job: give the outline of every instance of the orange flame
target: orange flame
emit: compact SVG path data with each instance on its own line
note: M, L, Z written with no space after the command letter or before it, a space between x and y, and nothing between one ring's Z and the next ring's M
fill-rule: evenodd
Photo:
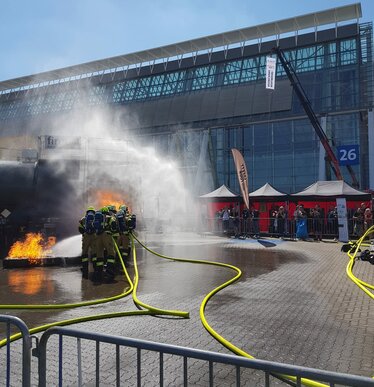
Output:
M124 197L124 195L117 192L105 191L97 191L96 194L95 201L97 204L99 208L109 205L114 205L118 211L120 205L126 204L128 207L128 203L126 197Z
M38 258L42 258L46 256L51 253L51 248L56 242L56 237L48 237L47 241L45 241L43 235L39 233L27 233L24 241L16 241L11 247L8 254L8 257L13 258L28 258L30 262L34 263L38 261Z

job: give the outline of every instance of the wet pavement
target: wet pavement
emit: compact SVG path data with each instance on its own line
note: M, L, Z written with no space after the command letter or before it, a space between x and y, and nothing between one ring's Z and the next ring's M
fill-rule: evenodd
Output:
M208 235L183 234L155 235L139 234L140 238L149 248L171 257L217 261L237 266L244 272L239 281L220 292L207 304L206 317L211 326L226 339L257 358L365 376L374 375L374 317L373 302L346 277L345 268L348 261L347 255L340 252L340 243L301 242L283 241L275 239L247 240L226 239ZM190 320L163 319L146 316L127 317L111 319L109 324L103 320L77 324L75 328L228 353L227 349L213 339L201 324L199 316L200 303L209 292L233 276L233 271L221 267L170 261L155 256L137 246L139 278L138 296L141 301L160 308L190 311ZM126 279L118 275L118 283L95 286L90 280L82 280L78 266L2 270L0 277L0 304L49 304L70 303L109 297L122 293L127 287ZM24 320L30 328L47 323L81 316L136 309L130 297L101 305L63 310L34 311L5 309L0 313L15 315ZM358 262L354 272L369 283L374 283L374 266L364 262ZM129 262L128 266L131 276L134 268ZM202 380L194 385L205 385Z

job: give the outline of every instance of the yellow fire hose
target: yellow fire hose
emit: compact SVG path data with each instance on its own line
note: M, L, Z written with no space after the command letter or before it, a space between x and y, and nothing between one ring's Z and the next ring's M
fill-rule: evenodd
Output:
M254 357L232 344L221 336L210 326L205 317L205 309L208 302L214 295L224 288L237 281L241 275L240 269L232 265L212 261L202 260L195 260L171 257L157 253L146 246L133 234L131 234L131 242L133 255L135 276L134 285L128 275L127 271L116 243L114 244L127 280L130 286L128 290L118 295L104 299L72 304L50 305L0 305L0 309L47 309L70 308L92 305L115 300L132 293L134 302L139 307L147 308L144 310L121 312L81 317L48 324L30 329L30 334L41 332L53 326L62 326L77 323L109 318L138 315L170 315L185 318L189 317L189 313L175 310L165 310L153 307L141 302L138 298L136 292L139 280L136 258L136 251L134 245L134 238L145 249L151 253L162 258L177 261L226 267L236 272L236 275L226 282L214 289L205 297L200 306L200 318L204 327L211 335L228 349L238 355L249 358L254 358ZM352 270L355 258L360 246L365 245L364 240L369 233L374 231L374 226L356 243L353 255L349 250L350 262L347 267L347 274L354 282L368 294L373 298L373 293L369 292L365 287L374 288L374 286L366 283L358 279L353 275ZM314 387L326 387L326 385L315 381L303 378L301 381L304 385ZM279 375L282 377L293 381L297 381L296 377L285 375ZM10 336L10 342L21 337L20 333ZM0 340L0 348L6 344L7 340Z
M132 295L134 302L137 306L142 307L148 310L150 314L176 316L184 318L189 318L189 313L181 311L173 310L164 310L159 308L153 307L140 301L137 296L137 289L139 281L139 275L137 266L136 251L134 245L133 238L131 238L131 243L133 255L134 267L135 274L134 285ZM115 241L113 239L118 256L121 257L121 254Z
M111 297L100 299L75 303L59 304L36 304L32 305L22 304L6 304L0 305L0 310L3 309L60 309L75 308L79 307L95 305L105 303L119 299L123 298L132 293L134 287L123 261L121 254L119 253L117 245L114 245L117 247L117 251L122 268L126 279L130 287L123 292L117 295Z
M134 235L132 235L142 247L151 253L162 258L175 261L203 264L225 267L235 271L237 274L232 278L211 291L203 300L200 306L200 318L204 327L214 338L228 349L237 355L252 359L255 357L237 347L216 332L209 324L205 316L205 309L208 302L216 293L238 280L241 276L242 272L238 267L231 265L219 262L203 260L195 260L171 257L155 252L146 246ZM314 381L306 378L302 378L301 381L304 385L312 387L327 387L326 384ZM278 375L279 377L297 382L297 378L289 375Z
M138 272L136 258L136 251L132 240L131 239L135 272L135 279L133 284L130 278L117 245L114 240L114 245L120 261L125 276L130 286L128 290L116 296L100 300L96 300L74 304L46 305L31 305L27 308L29 305L0 305L1 309L50 309L69 308L98 304L115 300L119 298L122 298L132 293L135 304L145 308L147 310L142 310L119 312L102 314L98 314L91 316L86 316L60 321L36 327L29 330L30 334L38 333L54 326L63 326L90 321L110 318L140 315L167 315L176 316L184 318L188 318L188 312L170 311L157 308L150 306L141 302L134 293L134 289L137 289L138 283ZM22 337L22 333L18 333L10 336L9 341L12 342ZM7 339L0 340L0 348L7 344Z
M374 290L374 285L367 283L356 277L353 273L353 269L356 258L357 259L357 255L361 247L368 247L372 244L367 243L366 240L370 234L374 233L374 226L371 226L363 235L362 237L358 239L356 243L352 244L352 248L346 253L350 259L346 268L346 272L348 277L362 290L370 297L374 300L374 293L370 290Z

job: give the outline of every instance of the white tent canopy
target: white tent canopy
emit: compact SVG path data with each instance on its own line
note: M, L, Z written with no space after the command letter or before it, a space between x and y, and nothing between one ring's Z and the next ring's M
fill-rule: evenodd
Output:
M309 186L303 190L297 193L292 194L291 196L303 197L310 196L337 197L357 197L358 200L361 197L366 196L370 197L370 194L356 189L352 187L344 181L317 181L317 182Z
M204 195L201 195L200 198L232 198L239 197L239 195L238 195L233 192L223 184L222 186L215 190L211 192Z
M255 191L250 193L249 196L250 198L261 197L283 197L287 196L287 194L279 191L274 188L271 184L267 183Z

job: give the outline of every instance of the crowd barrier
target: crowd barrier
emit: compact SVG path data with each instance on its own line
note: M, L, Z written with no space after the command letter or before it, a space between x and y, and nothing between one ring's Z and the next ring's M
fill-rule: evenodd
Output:
M296 220L292 219L285 219L283 225L279 226L277 219L264 217L251 219L235 218L231 217L225 227L222 218L206 218L203 222L202 228L206 231L218 234L226 234L230 236L234 235L242 237L260 236L283 237L296 238ZM310 239L317 239L320 234L323 238L332 239L337 239L339 235L339 227L338 220L329 218L321 218L317 220L312 218L307 218L307 228L308 234ZM364 231L364 223L358 223L353 219L347 219L348 233L350 239L357 239L363 235Z

